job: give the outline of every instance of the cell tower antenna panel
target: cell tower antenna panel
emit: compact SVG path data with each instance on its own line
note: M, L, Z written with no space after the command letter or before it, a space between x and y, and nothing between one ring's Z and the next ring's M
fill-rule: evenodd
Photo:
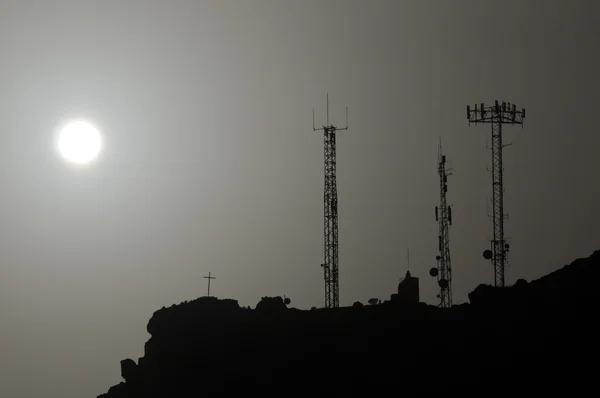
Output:
M436 256L437 266L430 269L430 275L437 278L438 285L440 289L439 297L440 301L439 306L443 308L448 308L452 306L452 293L451 284L452 280L451 271L451 265L449 239L449 228L452 222L451 208L447 203L447 195L448 189L447 182L447 178L451 173L447 165L446 156L442 153L441 138L438 149L438 170L440 185L440 204L435 209L436 220L439 226L438 245L439 254Z
M347 130L347 122L345 127L339 128L329 123L329 97L327 92L326 124L320 128L315 128L314 113L313 108L313 131L324 131L324 263L320 265L324 268L325 290L325 308L335 308L339 307L339 250L338 227L338 202L336 176L336 131ZM346 123L348 119L346 106Z
M493 265L495 278L495 287L505 287L505 269L508 263L507 256L510 247L504 236L504 220L507 216L504 210L503 198L504 194L503 182L503 148L511 144L504 144L502 135L503 125L519 125L523 127L525 116L525 109L517 110L516 105L511 103L495 101L491 106L486 106L482 103L474 106L474 110L467 104L467 115L469 124L474 123L491 124L492 150L492 204L493 236L490 249L483 251L484 258L491 260Z

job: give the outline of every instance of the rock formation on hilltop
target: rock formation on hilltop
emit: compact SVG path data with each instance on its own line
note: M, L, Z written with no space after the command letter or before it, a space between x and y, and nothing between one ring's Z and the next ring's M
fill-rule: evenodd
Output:
M600 272L600 251L588 258L577 260L557 271L529 283L521 279L512 287L500 289L480 284L469 296L470 303L442 309L421 303L413 304L391 300L381 304L306 311L288 308L281 298L263 298L254 310L240 307L236 301L205 297L156 311L146 327L151 337L146 343L144 356L136 362L131 359L120 361L123 381L98 398L194 397L212 393L276 394L283 395L334 393L341 395L360 393L376 396L384 393L421 392L454 392L486 387L490 391L568 391L572 393L587 391L595 379L595 360L599 351L595 315L598 290L595 286Z

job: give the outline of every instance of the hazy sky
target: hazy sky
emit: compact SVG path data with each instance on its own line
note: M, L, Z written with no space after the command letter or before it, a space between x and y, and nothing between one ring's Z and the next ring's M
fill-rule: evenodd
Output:
M120 381L119 360L142 357L148 319L156 309L206 294L207 272L216 277L210 292L253 307L265 295L288 295L298 309L323 305L323 134L312 130L312 108L316 108L317 121L324 121L325 95L329 91L332 121L343 123L345 105L349 107L350 129L338 135L338 176L340 243L340 299L342 306L376 297L387 300L406 271L406 248L410 248L412 273L420 278L421 300L436 304L436 282L428 273L437 253L437 227L433 208L438 202L437 145L440 135L455 172L449 180L449 202L454 205L451 238L455 303L467 302L467 294L480 283L493 283L492 265L480 255L489 245L491 226L486 207L491 194L489 137L490 126L468 127L465 105L505 100L527 109L525 127L506 128L506 140L515 143L505 151L507 231L512 246L507 281L537 278L600 247L598 143L596 115L599 104L600 7L596 1L423 1L282 0L276 1L126 1L0 0L0 376L0 397L49 397L76 398L96 396ZM63 164L52 145L56 128L70 117L86 117L102 130L106 147L94 167L78 171Z

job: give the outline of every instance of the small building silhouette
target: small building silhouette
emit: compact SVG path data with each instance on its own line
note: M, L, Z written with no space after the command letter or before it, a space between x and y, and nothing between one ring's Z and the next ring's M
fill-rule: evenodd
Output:
M420 302L419 291L419 278L411 276L410 271L407 271L405 277L401 279L398 285L398 290L397 294L393 294L391 298L393 302L401 304L417 304Z

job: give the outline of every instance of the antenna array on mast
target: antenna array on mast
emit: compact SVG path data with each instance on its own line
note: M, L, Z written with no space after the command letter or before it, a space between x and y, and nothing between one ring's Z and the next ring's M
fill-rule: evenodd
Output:
M484 259L492 260L494 269L495 281L495 287L505 287L505 269L508 263L507 256L510 247L504 237L504 220L507 216L504 212L503 164L502 149L511 144L503 144L502 126L506 124L513 125L518 124L523 125L525 114L525 109L517 110L514 104L495 101L494 105L486 107L482 102L479 107L475 104L474 109L467 105L467 115L469 124L487 123L491 124L492 138L492 179L493 195L492 199L493 235L491 242L491 247L483 252Z
M346 126L341 129L329 123L329 101L327 92L326 124L319 128L315 128L314 109L313 110L313 131L324 131L324 195L324 262L321 266L324 268L325 290L325 308L335 308L339 307L339 261L338 218L338 201L336 179L336 131L348 130L348 114L346 106Z
M447 177L453 173L447 164L446 156L442 153L441 138L438 153L438 172L440 180L440 205L435 207L435 217L439 225L438 246L439 254L436 256L437 266L430 269L430 275L437 278L438 285L440 289L438 296L440 300L439 306L443 308L448 308L452 306L452 294L451 283L452 279L449 240L449 228L452 224L452 209L447 203L447 193L448 189L447 182Z

